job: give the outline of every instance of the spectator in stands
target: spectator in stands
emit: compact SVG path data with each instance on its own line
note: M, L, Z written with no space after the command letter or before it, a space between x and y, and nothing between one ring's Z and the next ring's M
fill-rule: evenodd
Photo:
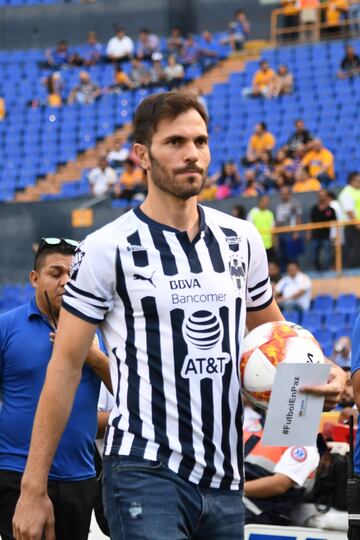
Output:
M159 37L155 34L150 32L149 28L143 28L140 30L138 42L136 48L136 55L139 59L144 60L150 60L153 54L159 51L160 42Z
M173 54L178 59L181 53L183 47L184 41L181 29L176 26L171 29L170 37L167 41L167 47L169 54Z
M334 157L331 151L324 147L321 139L314 139L302 160L302 166L307 167L311 177L316 178L320 181L323 187L328 187L335 177L334 166Z
M271 285L273 290L273 294L275 295L275 288L277 284L281 278L281 272L279 263L277 259L271 259L273 260L269 260L268 264L269 270L269 277Z
M276 75L270 84L269 89L269 93L268 97L277 97L283 95L287 95L292 94L294 81L293 74L289 72L288 68L285 64L281 64L278 68Z
M314 191L319 191L321 188L321 184L318 179L311 177L308 172L306 167L298 170L295 176L295 182L291 190L295 193Z
M246 456L244 466L245 477L244 488L245 524L253 523L275 525L290 525L294 506L301 502L305 492L303 488L308 478L315 470L319 463L319 454L316 447L306 446L277 447L271 446L263 446L261 439L264 420L258 412L256 418L253 410L248 413L249 405L245 405L244 416L244 439L246 452L246 443L251 437L257 436L259 440Z
M230 43L231 48L235 51L239 51L243 49L245 41L248 39L250 32L250 23L243 9L240 9L235 12L235 19L229 22L229 33L227 37L222 40L223 43Z
M195 64L199 61L200 55L200 47L196 42L193 34L188 34L186 39L183 44L178 60L183 66L189 66Z
M290 29L294 27L299 27L299 8L297 0L281 0L281 6L283 10L283 25L284 29ZM287 32L283 34L282 38L284 41L289 40L296 39L297 35L297 32Z
M6 115L6 105L4 97L0 96L0 122L3 121Z
M118 92L122 90L128 90L132 88L133 88L133 84L121 65L122 64L115 64L114 69L114 84L110 86L109 90L114 92Z
M330 240L330 228L313 229L310 234L313 256L313 263L316 270L319 271L330 269L333 253L332 246ZM318 203L312 207L310 213L310 223L316 223L327 222L336 220L336 215L334 209L329 206L329 200L327 191L325 189L321 189L318 193Z
M114 169L110 167L105 156L100 156L98 166L90 170L88 175L88 179L90 184L92 195L96 197L101 197L109 194L113 187L116 181L116 173Z
M68 104L78 103L86 105L94 103L97 98L101 95L101 89L93 82L91 80L89 73L85 71L81 71L79 75L79 83L72 89L68 98Z
M276 142L275 137L268 131L267 126L265 122L258 122L255 126L253 135L250 138L248 145L247 153L246 158L248 163L251 164L260 158L263 152L268 151L272 151L275 146Z
M348 12L350 23L350 27L352 36L356 36L359 35L360 31L360 1L352 0L352 1L349 7L349 12Z
M348 0L327 0L327 7L325 12L325 16L326 22L328 26L324 29L326 34L336 34L340 32L342 19L347 15L349 4Z
M152 65L150 69L150 73L151 85L158 86L166 83L167 79L166 78L166 74L162 66L162 53L158 52L153 53L151 58L152 60Z
M286 268L286 275L280 279L276 286L275 298L281 309L289 311L293 310L300 311L305 311L310 309L312 285L311 279L301 271L299 264L296 260L288 261Z
M294 184L295 170L296 169L294 160L291 157L287 156L286 152L283 148L279 149L275 155L273 166L273 178L276 185L279 190L283 185L291 186Z
M242 205L235 205L232 209L231 214L232 216L237 218L240 219L246 219L246 211L244 206Z
M346 336L340 336L335 342L331 359L333 362L342 368L351 368L351 341L350 337Z
M125 161L129 156L129 149L124 146L125 140L126 140L124 136L117 136L114 142L114 146L112 150L107 154L106 158L109 165L114 168L118 168L123 166Z
M218 47L211 33L206 29L202 34L202 42L200 48L200 56L199 60L203 70L210 68L219 57Z
M317 8L319 5L319 0L299 0L300 13L299 16L301 29L300 38L302 41L307 40L312 41L317 38L317 30L316 26L317 16Z
M340 65L340 69L338 72L337 76L342 79L350 78L356 76L360 75L360 57L355 53L355 49L351 46L346 46L346 53Z
M125 34L124 28L117 28L113 37L109 41L106 48L106 55L109 61L120 61L129 60L133 56L134 48L134 44L131 38Z
M274 178L274 172L271 155L271 152L266 150L262 152L257 160L253 165L253 169L256 175L256 179L264 188L266 192L277 186Z
M247 216L247 220L254 224L254 225L259 232L265 247L268 259L269 260L276 258L276 254L274 246L274 240L272 230L275 226L275 218L273 212L268 208L270 200L268 195L263 195L259 198L257 206L251 209Z
M62 98L63 84L62 78L60 72L56 71L46 77L44 81L43 81L48 93L47 98L47 104L51 107L61 107L63 102Z
M306 151L308 148L310 143L314 138L311 132L307 128L306 130L305 124L303 119L297 119L295 122L295 130L293 134L289 138L286 144L286 149L288 153L291 157L294 157L296 151L300 148Z
M254 96L258 96L271 97L270 92L276 78L276 73L269 65L267 61L263 60L260 63L260 69L255 72L252 82L252 86L251 93Z
M256 178L255 171L251 169L247 169L244 173L245 182L246 182L245 188L242 194L242 197L255 197L261 194L264 194L264 189L262 185L257 182Z
M198 200L201 202L202 201L211 201L216 199L217 192L217 188L216 184L214 184L213 180L208 176L205 181L204 186L202 190L198 196Z
M175 55L171 54L167 60L167 65L164 69L166 77L167 84L169 85L170 89L179 87L183 82L185 74L182 64L178 63Z
M66 40L60 40L55 48L46 50L45 54L47 61L48 66L56 68L60 68L61 66L72 63L72 54L69 49L68 44Z
M81 52L82 62L83 60L83 65L88 66L94 65L98 63L101 59L103 54L103 48L102 44L98 42L97 36L95 31L89 31L87 34L87 41L86 46L82 48Z
M302 208L298 201L294 198L293 198L291 190L288 186L283 186L280 190L280 201L275 208L275 221L277 227L290 227L301 224L302 218ZM281 268L283 272L289 260L293 258L296 253L296 257L300 254L297 250L297 244L300 243L299 233L295 231L294 233L287 232L278 235L278 246ZM302 246L298 246L299 250Z
M0 410L0 536L5 540L13 539L12 520L19 495L22 476L28 455L34 418L52 351L52 342L58 319L65 285L68 281L71 266L77 242L58 238L42 238L35 255L34 268L30 273L30 281L34 289L34 296L29 302L0 316L0 344L1 356L0 389L4 404ZM56 539L61 540L87 540L89 531L92 510L97 490L93 460L94 445L97 428L97 403L100 386L100 377L111 383L107 357L93 344L86 361L69 420L52 463L49 476L49 493L54 507Z
M145 187L145 183L143 181L143 172L141 168L137 166L133 160L128 157L124 162L124 169L119 179L114 185L113 192L115 197L123 199L130 200L136 195L143 193L145 195L146 188Z
M327 191L328 196L329 206L334 210L336 217L336 221L341 222L346 221L346 215L340 203L337 199L335 192ZM345 240L344 227L337 227L335 226L330 228L330 239L332 244L336 246L337 237L338 233L337 232L339 228L339 234L340 244L344 246Z
M357 171L349 174L347 184L339 194L338 199L346 216L346 220L360 219L360 175ZM356 225L349 225L345 227L345 237L344 262L347 267L354 268L360 267L360 224Z
M217 185L217 189L216 199L223 199L231 196L232 192L240 187L241 183L241 179L240 174L233 160L229 160L223 163L221 170L212 177L212 181Z
M130 80L132 85L134 88L141 87L145 87L150 85L151 81L151 77L150 72L142 62L138 58L134 57L131 62Z

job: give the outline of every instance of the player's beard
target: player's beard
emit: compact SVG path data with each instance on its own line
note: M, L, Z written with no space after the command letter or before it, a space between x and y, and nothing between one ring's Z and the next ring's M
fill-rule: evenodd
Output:
M172 171L161 165L153 156L149 151L149 157L151 165L151 177L152 181L157 188L166 193L173 195L174 197L186 200L192 197L199 195L205 183L207 176L207 170L202 169L194 164L188 164L186 167ZM191 178L194 168L201 176L201 181L199 182L198 177L193 176L193 181L188 179ZM186 173L189 169L189 177L186 179L183 174L181 179L176 176L182 173Z

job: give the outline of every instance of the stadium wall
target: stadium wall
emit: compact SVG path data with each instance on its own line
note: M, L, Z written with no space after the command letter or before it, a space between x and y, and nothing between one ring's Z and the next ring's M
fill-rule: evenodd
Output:
M235 10L240 7L246 10L252 23L251 37L265 39L269 37L270 23L270 13L274 5L263 5L257 0L180 0L100 0L90 3L63 3L48 5L5 7L0 8L0 49L12 49L43 48L53 46L59 39L67 39L72 46L85 42L87 30L96 30L100 41L105 42L110 38L116 25L121 25L134 37L138 34L139 28L144 26L161 35L168 35L171 27L178 24L185 32L199 32L207 27L213 31L226 29L226 25L232 18Z
M125 211L118 208L113 208L110 199L106 199L95 206L93 228L72 228L72 211L88 201L88 199L79 199L59 200L29 203L0 203L0 284L21 282L25 283L28 278L28 272L32 268L33 260L32 244L39 242L42 237L62 237L80 240L95 229L100 227L120 216ZM244 206L247 213L257 203L255 198L230 198L225 200L203 203L230 214L234 206L240 204ZM316 194L311 192L295 195L301 204L304 211L303 222L308 220L310 207L316 202ZM271 199L270 208L274 209L279 199L275 194Z

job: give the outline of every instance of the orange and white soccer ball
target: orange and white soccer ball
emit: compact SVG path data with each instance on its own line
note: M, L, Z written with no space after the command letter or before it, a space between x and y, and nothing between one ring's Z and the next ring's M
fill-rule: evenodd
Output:
M268 405L275 376L277 365L282 362L291 363L324 363L324 356L320 346L314 337L310 332L298 325L288 321L278 321L266 323L255 328L246 335L240 360L240 373L243 392L250 402L261 408L266 409Z

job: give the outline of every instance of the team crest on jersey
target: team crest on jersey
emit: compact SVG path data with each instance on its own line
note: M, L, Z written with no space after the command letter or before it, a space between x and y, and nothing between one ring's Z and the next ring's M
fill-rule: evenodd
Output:
M237 236L226 236L226 242L228 243L230 250L234 252L238 252L240 248L240 243L242 239L241 237Z
M232 280L240 292L244 285L246 278L246 266L244 261L242 257L237 253L233 253L230 255L229 266L229 270Z
M184 321L182 330L184 339L188 347L188 353L185 357L181 372L182 377L189 379L196 378L198 379L209 378L213 379L224 374L226 365L230 359L230 355L222 351L223 327L222 321L215 313L205 310L200 310L193 313L188 317Z
M293 447L291 450L291 457L296 461L300 463L304 462L306 460L307 456L307 452L306 448L302 446L297 446L299 447Z
M70 269L70 278L75 281L77 277L80 266L83 259L85 255L85 252L81 250L82 244L80 244L77 248L74 255L72 263Z

